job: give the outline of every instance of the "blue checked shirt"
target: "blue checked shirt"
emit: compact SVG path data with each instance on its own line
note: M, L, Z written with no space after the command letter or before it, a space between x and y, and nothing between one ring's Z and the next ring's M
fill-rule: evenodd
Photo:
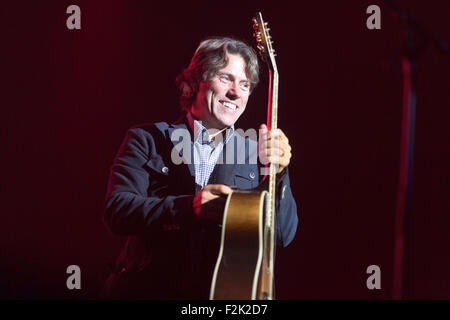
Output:
M194 132L193 146L193 150L195 174L195 182L202 187L207 186L209 178L223 149L224 144L226 144L234 134L234 126L229 127L226 131L225 141L222 141L222 133L218 134L213 141L210 137L206 128L202 125L200 121L193 119L190 113L188 115L189 122Z

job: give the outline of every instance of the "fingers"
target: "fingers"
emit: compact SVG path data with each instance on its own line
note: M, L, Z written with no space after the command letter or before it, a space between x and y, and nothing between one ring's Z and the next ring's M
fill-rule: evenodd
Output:
M280 165L281 169L277 171L279 171L280 172L283 168L288 166L290 162L290 158L291 156L290 153L288 157L273 156L269 156L268 158L268 162L271 163Z
M260 159L263 164L271 163L279 165L279 169L278 172L281 172L285 167L289 165L292 155L291 151L292 149L290 145L287 137L281 129L276 129L268 131L267 126L263 124L260 127L260 134L259 147Z
M292 156L291 151L287 150L279 149L268 149L265 156L266 156L266 158L270 159L270 158L283 160L289 160L291 157Z
M278 128L273 130L268 131L268 129L266 125L261 123L260 128L260 141L264 141L272 139L283 141L289 145L289 141L287 137L282 130Z
M282 157L291 152L291 147L287 138L281 130L276 132L270 132L266 136L262 135L259 144L260 152L268 156L273 155L277 155Z
M203 205L203 204L215 199L228 195L232 190L229 186L221 184L209 184L211 185L207 185L198 193L201 195L201 199L200 204Z
M266 140L260 144L260 152L264 152L268 155L277 155L282 156L286 154L287 152L291 153L291 146L287 143L283 141L273 140Z
M218 184L214 185L209 185L205 186L204 190L207 189L210 193L218 196L223 195L227 195L233 190L229 186L221 184Z

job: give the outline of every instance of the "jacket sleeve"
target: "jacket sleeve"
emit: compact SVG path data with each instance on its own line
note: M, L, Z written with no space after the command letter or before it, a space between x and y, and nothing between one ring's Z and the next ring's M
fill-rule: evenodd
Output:
M160 197L148 197L148 191L151 177L145 167L152 154L156 152L154 140L150 133L140 128L131 128L128 132L116 156L110 169L107 191L105 202L104 221L112 233L127 235L143 234L154 228L165 230L178 230L186 220L191 218L193 214L192 205L193 195L184 195Z
M288 168L285 168L277 177L276 187L277 193L276 211L277 213L276 218L277 240L277 245L285 247L294 239L298 224L297 206L291 191Z

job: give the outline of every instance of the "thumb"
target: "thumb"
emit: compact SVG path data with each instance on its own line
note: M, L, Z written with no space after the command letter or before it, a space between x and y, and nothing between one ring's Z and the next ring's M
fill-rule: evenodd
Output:
M217 195L226 195L230 193L232 191L230 187L226 185L219 184L217 185L212 185L210 191L212 194Z

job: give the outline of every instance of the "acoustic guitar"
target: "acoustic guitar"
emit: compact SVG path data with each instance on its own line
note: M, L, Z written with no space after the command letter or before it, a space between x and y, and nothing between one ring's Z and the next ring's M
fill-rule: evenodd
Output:
M257 188L249 190L234 190L228 195L225 207L222 226L221 243L212 281L210 293L210 299L223 300L269 300L274 299L274 265L276 240L275 217L275 193L277 165L270 164L265 167L266 173L264 180ZM278 73L269 29L260 12L259 11L253 21L254 34L261 59L267 64L269 73L269 93L267 122L268 130L277 129L278 93Z

